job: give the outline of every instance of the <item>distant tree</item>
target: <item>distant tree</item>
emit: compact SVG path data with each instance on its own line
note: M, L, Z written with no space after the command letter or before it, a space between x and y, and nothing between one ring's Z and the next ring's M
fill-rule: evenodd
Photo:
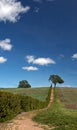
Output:
M19 82L18 88L31 88L31 86L28 82L27 80L23 80Z
M50 81L54 84L54 86L55 88L57 83L58 83L62 84L60 83L64 83L64 81L60 76L56 75L52 74L54 75L50 75L49 80ZM51 85L52 85L52 84L51 83Z

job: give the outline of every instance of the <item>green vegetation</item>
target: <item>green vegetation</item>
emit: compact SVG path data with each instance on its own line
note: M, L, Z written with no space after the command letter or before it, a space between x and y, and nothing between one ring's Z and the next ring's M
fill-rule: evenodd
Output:
M51 88L50 90L49 88L45 101L41 101L37 99L33 98L29 96L20 95L9 92L7 92L2 89L1 88L0 95L0 122L6 121L12 118L16 115L22 111L29 111L37 109L39 109L43 108L47 106L49 102Z
M60 76L56 75L52 74L54 75L50 75L49 80L50 81L54 84L54 87L56 87L56 84L59 83L59 84L64 83L64 81ZM52 85L51 84L51 86L52 86Z
M4 121L12 118L16 115L21 112L21 104L20 97L17 95L11 94L13 93L5 92L1 92L0 90L0 121Z
M59 96L60 96L60 99L64 104L66 108L75 109L77 109L77 88L57 88Z
M26 96L30 96L37 99L41 101L45 101L49 90L49 87L42 87L38 88L8 88L0 89L1 91L12 92L12 93L21 95Z
M44 110L35 117L32 119L34 120L41 123L49 125L52 130L53 127L53 130L77 130L77 88L54 88L54 100L50 108ZM12 118L22 111L29 111L31 110L43 108L47 106L48 102L49 102L51 89L47 88L27 88L29 89L21 88L16 89L12 88L14 89L1 89L0 94L0 121L4 121ZM32 94L37 96L38 95L40 96L38 97L44 96L44 98L39 98L40 100L34 98L28 95L32 95ZM6 92L6 91L10 91L11 92ZM27 96L26 93L28 94Z
M28 82L27 80L23 80L19 82L18 88L31 88L31 86Z
M63 95L60 95L62 91L62 89L60 91L60 88L57 89L56 87L54 93L55 97L54 95L54 100L50 108L46 110L43 111L33 118L33 120L34 120L41 123L49 125L49 126L55 130L77 130L77 110L71 109L66 108L63 101L61 100L62 96ZM72 96L73 96L73 91L72 88L70 92L66 92L68 93L72 93ZM65 96L69 94L64 93L64 97L67 97ZM70 97L71 97L71 99L74 97L69 96L68 97L68 101ZM68 91L71 89L69 88L68 90L66 89ZM77 94L77 89L76 92ZM63 91L64 92L64 89ZM76 99L76 96L75 97Z

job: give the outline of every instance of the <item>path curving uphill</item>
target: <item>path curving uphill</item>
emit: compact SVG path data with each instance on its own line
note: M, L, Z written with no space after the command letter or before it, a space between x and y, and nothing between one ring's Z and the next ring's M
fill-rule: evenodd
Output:
M44 130L44 128L49 129L48 126L42 125L40 125L32 120L32 116L33 117L40 111L41 111L45 110L49 108L53 101L54 96L53 89L53 87L51 91L50 101L47 107L48 108L45 108L41 110L36 110L28 112L24 112L18 115L12 120L8 123L1 123L0 126L0 130Z

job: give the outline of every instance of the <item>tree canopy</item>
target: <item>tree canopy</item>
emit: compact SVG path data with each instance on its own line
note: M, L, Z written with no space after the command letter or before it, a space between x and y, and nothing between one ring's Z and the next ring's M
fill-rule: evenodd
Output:
M56 75L52 74L54 75L50 75L49 80L50 81L54 84L55 87L57 83L61 83L59 84L64 83L64 81L60 76Z
M31 86L28 82L27 80L23 80L19 82L18 88L31 88Z

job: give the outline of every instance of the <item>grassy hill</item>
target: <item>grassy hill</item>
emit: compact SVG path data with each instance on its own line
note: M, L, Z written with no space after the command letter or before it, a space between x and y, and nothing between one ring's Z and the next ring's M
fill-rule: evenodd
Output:
M50 127L50 129L57 130L77 130L77 88L55 88L54 91L54 100L51 106L51 107L46 110L41 111L38 115L33 118L33 120L34 120L40 123L49 125ZM12 92L16 94L25 95L23 96L28 95L29 95L33 97L37 98L43 101L44 101L47 95L49 88L45 87L41 87L43 88L34 88L20 89L16 88L6 89L1 89L1 91L8 91Z
M3 91L12 92L12 93L26 96L30 96L34 98L38 99L42 101L45 101L46 98L48 93L49 87L39 87L37 88L1 88L0 90Z
M43 111L40 113L35 117L32 119L40 123L49 125L51 129L52 127L53 129L54 130L77 130L77 88L56 88L54 91L54 99L53 103L50 108L44 111Z
M64 107L71 109L77 109L77 88L57 88L58 93L61 101L64 105Z

